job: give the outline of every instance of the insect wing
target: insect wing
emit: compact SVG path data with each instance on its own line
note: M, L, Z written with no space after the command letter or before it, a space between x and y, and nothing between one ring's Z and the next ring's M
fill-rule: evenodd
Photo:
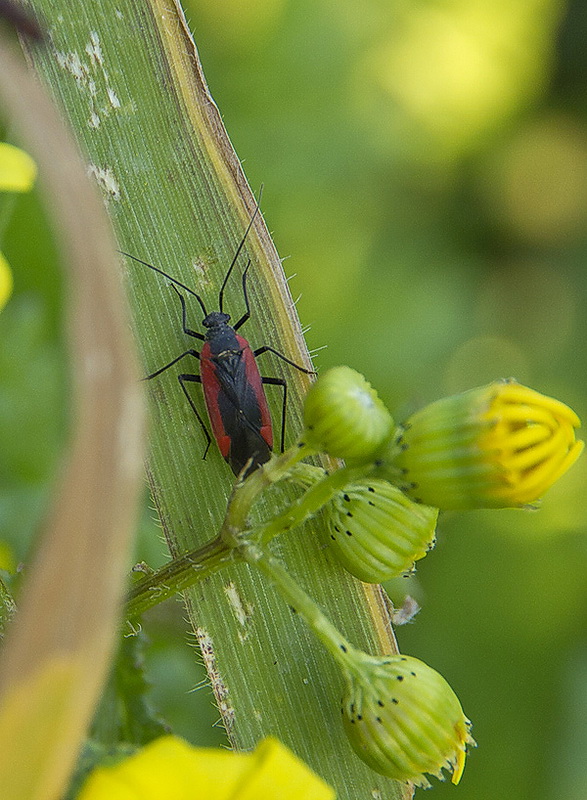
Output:
M239 474L248 460L252 458L252 469L269 459L273 443L273 436L270 415L259 371L248 342L237 334L238 349L223 352L216 356L212 355L208 343L202 348L200 369L205 399L213 432L221 453L235 474Z

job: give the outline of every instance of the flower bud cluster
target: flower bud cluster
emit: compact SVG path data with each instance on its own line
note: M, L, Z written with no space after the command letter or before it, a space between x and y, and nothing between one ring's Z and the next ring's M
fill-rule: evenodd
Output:
M566 472L582 452L584 443L574 435L581 422L569 406L510 380L500 381L434 402L414 414L401 426L395 427L391 416L375 391L360 374L346 366L328 370L313 386L306 397L304 440L314 449L354 463L376 466L379 476L395 484L416 502L446 510L522 506L534 502Z
M329 548L344 567L363 582L380 582L409 571L433 546L438 510L519 507L534 502L569 469L584 448L574 435L581 422L575 413L562 403L512 381L500 381L427 405L398 427L372 387L353 369L338 367L320 377L309 392L305 404L303 445L349 462L353 478L326 502L324 509ZM473 744L468 721L453 690L437 672L419 660L405 656L373 657L343 648L347 662L341 664L348 680L342 707L345 730L356 753L376 772L421 786L429 786L425 773L442 778L442 769L451 770L453 783L458 783L464 767L467 744Z

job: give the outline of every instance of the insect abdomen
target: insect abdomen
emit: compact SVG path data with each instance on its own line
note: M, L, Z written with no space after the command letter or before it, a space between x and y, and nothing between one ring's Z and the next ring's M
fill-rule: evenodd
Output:
M200 369L206 404L215 439L222 455L237 476L247 462L252 459L250 471L269 459L273 444L273 435L270 415L259 371L249 345L241 336L235 336L235 342L238 348L212 355L208 342L202 349Z

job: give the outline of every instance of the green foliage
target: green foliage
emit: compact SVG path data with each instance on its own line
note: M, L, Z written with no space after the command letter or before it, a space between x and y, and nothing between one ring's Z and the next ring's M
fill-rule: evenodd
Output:
M105 692L90 734L91 738L108 746L114 744L124 744L139 747L169 732L169 726L164 723L154 711L148 696L151 686L146 676L144 661L145 637L141 634L133 636L126 636L121 641L108 686Z
M2 641L6 627L14 615L16 608L13 598L6 581L6 574L2 571L0 571L0 641Z
M404 113L387 91L384 103L362 103L363 90L376 100L381 82L363 77L374 50L393 46L398 10L409 17L415 4L288 3L226 4L196 0L188 8L211 90L253 187L266 183L263 207L288 271L303 321L310 324L309 347L329 346L316 360L320 368L347 362L367 375L400 421L428 400L510 374L570 403L584 418L587 405L587 375L583 345L586 335L586 204L580 192L586 162L585 119L585 8L582 0L567 3L568 16L557 36L551 12L536 15L536 3L487 6L502 28L513 31L515 9L535 13L519 24L509 78L522 60L542 79L517 94L507 115L497 115L446 162L421 134L421 121ZM516 511L484 512L442 518L437 550L419 565L416 578L391 582L388 590L398 602L409 591L425 607L417 622L399 631L401 649L419 655L446 675L474 720L478 747L459 787L434 787L434 798L492 800L500 793L513 800L534 796L582 800L587 792L585 706L584 610L586 602L584 468L580 466L546 498L538 515ZM0 482L0 527L21 559L42 512L64 434L62 421L66 402L55 314L61 303L52 246L33 199L20 198L2 246L15 271L16 295L0 317ZM181 674L184 692L203 677L167 639L184 636L179 605L175 603L157 625L150 666L162 688L157 692L187 736L194 729L174 688ZM164 184L144 228L144 256L180 266L184 232L194 228L193 216L183 216L179 231L171 231L160 211L171 203ZM172 302L152 335L162 341L149 366L181 350L177 311ZM420 11L438 7L455 23L478 3L420 4ZM139 555L152 564L158 530L146 523ZM242 228L236 225L218 260L224 263ZM444 97L453 83L445 76L431 96ZM196 439L189 412L181 413L181 427ZM210 715L210 697L203 692L185 698L201 702ZM144 187L156 180L148 164L142 171ZM141 160L139 137L127 167ZM451 117L464 127L463 111L453 107ZM487 90L474 85L475 97L487 99ZM278 653L284 670L288 654L286 645ZM492 28L477 26L485 42ZM23 346L39 324L39 338ZM188 484L192 469L177 470ZM167 651L174 666L163 669Z

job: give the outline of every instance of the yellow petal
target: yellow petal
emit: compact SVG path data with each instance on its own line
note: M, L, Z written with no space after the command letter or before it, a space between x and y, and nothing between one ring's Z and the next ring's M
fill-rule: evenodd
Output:
M334 800L335 796L334 790L329 786L287 748L274 738L268 737L260 743L254 753L255 765L246 781L234 796L234 800L305 800L310 797L314 800Z
M271 738L264 740L253 753L236 753L214 748L197 748L174 736L167 736L152 742L135 755L114 766L98 768L90 776L81 791L78 800L212 800L334 800L335 793L300 760L276 740Z
M5 305L11 295L13 283L11 272L7 261L0 251L0 310Z
M112 767L100 767L92 773L81 791L78 800L195 800L200 797L210 800L223 800L233 797L235 788L250 768L251 756L212 748L195 748L178 737L170 736L158 739L148 745L135 755Z
M28 154L19 148L9 144L0 142L0 191L25 192L29 191L33 186L37 173L37 169L36 164Z

